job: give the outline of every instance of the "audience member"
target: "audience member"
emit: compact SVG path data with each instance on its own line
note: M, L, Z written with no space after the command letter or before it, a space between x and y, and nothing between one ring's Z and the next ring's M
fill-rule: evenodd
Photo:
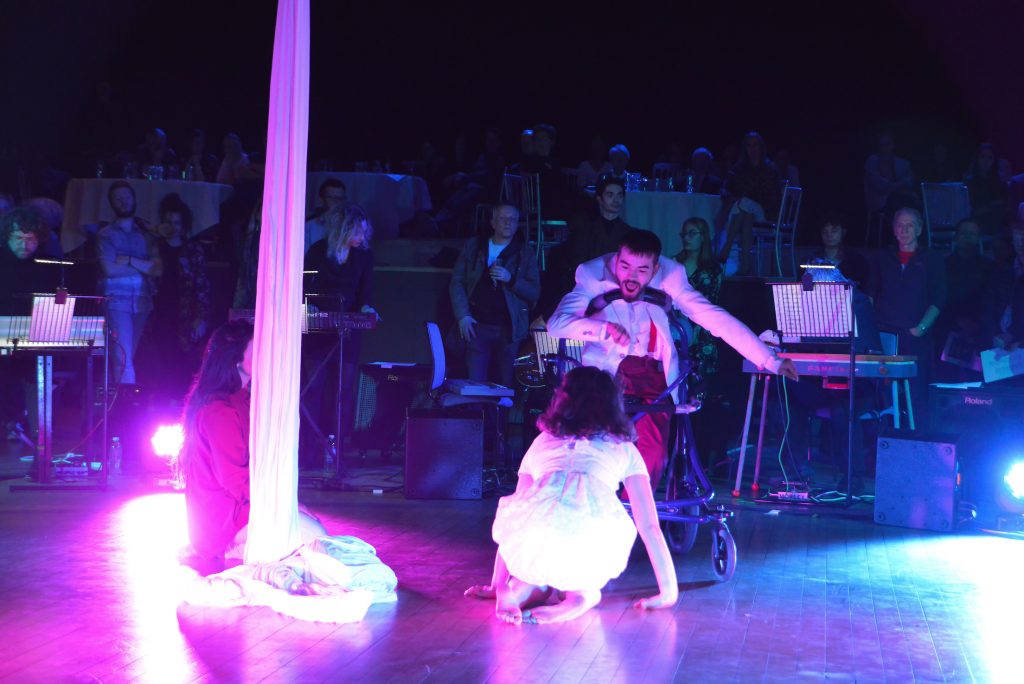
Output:
M184 179L199 182L213 182L217 179L220 162L216 156L206 151L206 135L203 129L194 129L191 134L189 152L188 156L182 160Z
M895 141L892 133L884 130L878 137L876 152L867 158L864 168L864 185L866 206L868 214L873 215L883 211L886 219L897 209L903 206L914 206L917 202L911 166L907 160L895 155Z
M543 215L544 219L560 219L565 218L569 203L567 199L565 185L562 179L561 167L553 152L557 137L555 126L541 123L533 128L533 154L525 159L518 167L518 172L538 174Z
M743 146L744 154L730 172L725 187L727 222L725 238L720 246L718 257L721 262L726 262L735 239L740 238L740 254L739 275L750 275L753 240L753 224L776 218L781 198L781 183L779 173L773 162L767 158L764 140L757 132L750 132L745 136Z
M318 242L326 237L328 230L323 220L324 216L332 210L343 207L347 201L347 188L342 180L335 178L328 178L319 186L318 195L321 203L314 211L305 223L304 253L308 253L313 244Z
M599 136L591 140L589 155L588 159L580 163L576 170L576 187L581 190L595 185L599 176L612 170L611 163L607 161L607 150L605 142Z
M713 157L712 153L706 147L699 147L693 151L690 161L690 166L687 174L693 174L693 192L698 193L717 195L721 193L722 183L721 178L714 174ZM686 173L675 179L675 190L684 191L688 190Z
M522 237L518 236L519 209L509 204L498 204L493 208L491 221L492 233L491 238L473 237L466 242L456 262L449 290L451 302L461 337L465 342L465 355L469 379L480 381L493 380L507 387L512 387L514 359L520 343L529 333L529 311L540 296L539 270L534 253ZM492 375L490 369L493 362L498 371Z
M999 176L996 164L996 154L992 143L983 143L979 147L965 178L971 203L972 216L985 234L993 234L999 230L1004 215L1006 199L1006 186Z
M471 175L471 180L481 187L480 200L484 202L491 203L497 200L507 164L501 136L497 129L491 128L485 132L483 149L474 166Z
M580 264L607 253L615 251L630 227L621 217L626 197L624 179L620 176L605 173L599 177L596 184L595 201L593 207L574 218L569 227L569 239L565 249L571 274Z
M710 227L707 221L699 217L691 217L684 222L681 231L683 249L676 257L676 261L684 266L689 285L712 304L717 304L723 279L723 270L712 254ZM718 367L718 348L717 339L706 329L694 324L689 334L689 354L694 370L704 379L716 374Z
M163 271L157 282L153 303L153 309L143 340L141 356L150 359L147 370L154 376L151 380L163 388L174 400L183 396L198 366L211 319L211 286L207 270L205 253L201 245L192 236L192 212L177 194L170 194L160 202L160 223L156 228L160 258ZM176 359L173 373L166 373L166 359Z
M261 171L257 165L253 163L250 157L245 151L239 136L234 133L227 133L223 139L223 158L216 176L216 182L229 185L236 186L241 181L257 179L261 176Z
M309 298L309 302L321 311L377 313L373 307L373 282L374 254L371 248L372 226L363 208L353 203L330 209L322 218L328 229L326 238L312 245L305 258L305 270L315 271L309 281L308 292L319 296ZM337 357L333 352L337 340L331 336L307 335L303 342L303 362L308 390L307 408L318 424L332 426L327 432L333 432L336 419L334 410L323 410L331 405L321 398L335 396L338 374ZM351 330L345 338L341 371L342 430L348 432L353 422L357 374L361 349L361 332ZM304 426L299 456L306 467L318 464L314 440L308 426ZM322 372L315 371L322 365Z
M988 281L995 268L994 262L980 253L981 229L974 220L966 219L959 223L956 229L954 253L946 257L947 302L935 325L937 343L945 345L948 335L955 333L975 351L980 350L986 344L983 299ZM945 379L958 379L948 374Z
M424 179L427 184L433 203L441 205L446 197L444 190L444 182L449 174L449 163L438 152L433 143L425 140L420 146L419 155L414 167L416 175Z
M1024 223L1016 222L1012 229L1012 243L1015 255L1013 266L1013 275L1014 279L1005 305L1000 313L998 325L998 332L994 341L998 346L1008 349L1018 349L1024 342Z
M521 164L534 155L534 133L533 129L524 129L520 135L520 161L517 163Z
M31 311L31 299L18 296L38 292L53 291L57 284L57 278L44 266L33 261L51 238L51 234L38 212L32 207L25 206L10 209L0 214L0 301L0 315L28 315Z
M150 230L149 224L135 215L136 207L135 193L130 184L124 181L116 181L108 189L108 200L117 218L98 232L97 245L101 274L100 291L106 297L107 323L114 349L114 381L133 386L136 382L134 359L138 344L153 306L154 280L160 277L163 268L157 244Z
M8 211L14 208L15 204L13 196L10 193L0 192L0 216L1 216Z
M38 214L44 225L49 230L50 238L41 247L39 256L54 259L62 259L64 255L60 239L60 234L64 216L63 206L55 200L48 197L35 197L25 202L25 206L32 207Z
M631 157L628 148L623 144L615 144L609 150L608 157L611 167L610 174L619 178L625 178L627 172L627 168Z
M168 145L166 132L159 128L153 128L146 131L144 143L138 147L137 160L144 171L147 166L156 165L164 167L166 176L174 175L169 172L172 167L176 167L178 162L177 153Z
M910 381L914 412L919 426L926 426L927 391L933 372L934 347L932 329L947 300L945 265L939 253L927 251L919 242L923 227L923 221L919 212L911 208L900 208L893 217L893 230L897 243L897 247L879 254L874 284L874 300L877 321L880 331L896 334L898 354L917 356L918 374Z

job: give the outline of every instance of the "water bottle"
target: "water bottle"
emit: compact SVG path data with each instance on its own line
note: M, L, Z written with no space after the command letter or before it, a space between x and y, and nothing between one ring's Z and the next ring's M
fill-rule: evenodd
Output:
M337 440L334 434L327 435L327 446L325 451L324 468L324 473L325 477L333 477L335 473L337 454Z
M195 166L193 162L189 161L182 173L182 180L189 182L192 182L195 178Z
M694 188L695 178L693 173L688 173L686 179L686 192L691 194L694 192Z
M120 474L122 471L122 445L119 437L116 436L112 438L108 463L112 473Z

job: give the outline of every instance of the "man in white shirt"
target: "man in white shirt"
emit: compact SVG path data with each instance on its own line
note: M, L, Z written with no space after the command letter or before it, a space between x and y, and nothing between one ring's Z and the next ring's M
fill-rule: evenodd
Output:
M660 396L679 375L679 361L670 330L667 310L674 306L694 322L722 339L758 367L797 381L798 375L792 361L780 359L745 325L720 307L711 303L689 285L684 266L661 255L661 243L657 236L648 231L631 229L622 240L618 251L583 263L576 271L576 287L563 298L548 323L548 333L554 337L584 340L583 364L604 369L620 378L625 395L649 402ZM668 413L658 412L645 415L637 424L638 447L648 467L653 487L657 487L667 461ZM677 389L672 397L678 401Z

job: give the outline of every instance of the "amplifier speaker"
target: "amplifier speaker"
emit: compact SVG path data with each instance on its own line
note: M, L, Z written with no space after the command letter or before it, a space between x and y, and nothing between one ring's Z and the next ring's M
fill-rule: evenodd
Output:
M874 514L875 523L918 529L952 532L957 522L959 499L957 445L957 437L952 435L903 431L891 431L878 438Z
M478 499L482 498L483 478L484 423L482 409L409 409L407 416L405 470L404 488L406 499Z

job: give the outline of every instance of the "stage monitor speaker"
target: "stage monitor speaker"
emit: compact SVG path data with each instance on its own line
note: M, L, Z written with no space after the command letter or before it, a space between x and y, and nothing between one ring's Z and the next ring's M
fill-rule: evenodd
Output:
M408 499L478 499L482 498L484 430L483 412L479 409L410 409L407 414L404 496Z
M418 391L418 385L422 385L425 372L421 366L392 366L367 363L362 365L359 379L356 408L353 425L352 444L356 449L363 450L375 449L388 450L400 442L406 412L413 403Z
M878 438L874 511L875 523L911 528L950 532L955 528L958 520L959 493L957 447L957 437L952 435L906 431L889 431Z

